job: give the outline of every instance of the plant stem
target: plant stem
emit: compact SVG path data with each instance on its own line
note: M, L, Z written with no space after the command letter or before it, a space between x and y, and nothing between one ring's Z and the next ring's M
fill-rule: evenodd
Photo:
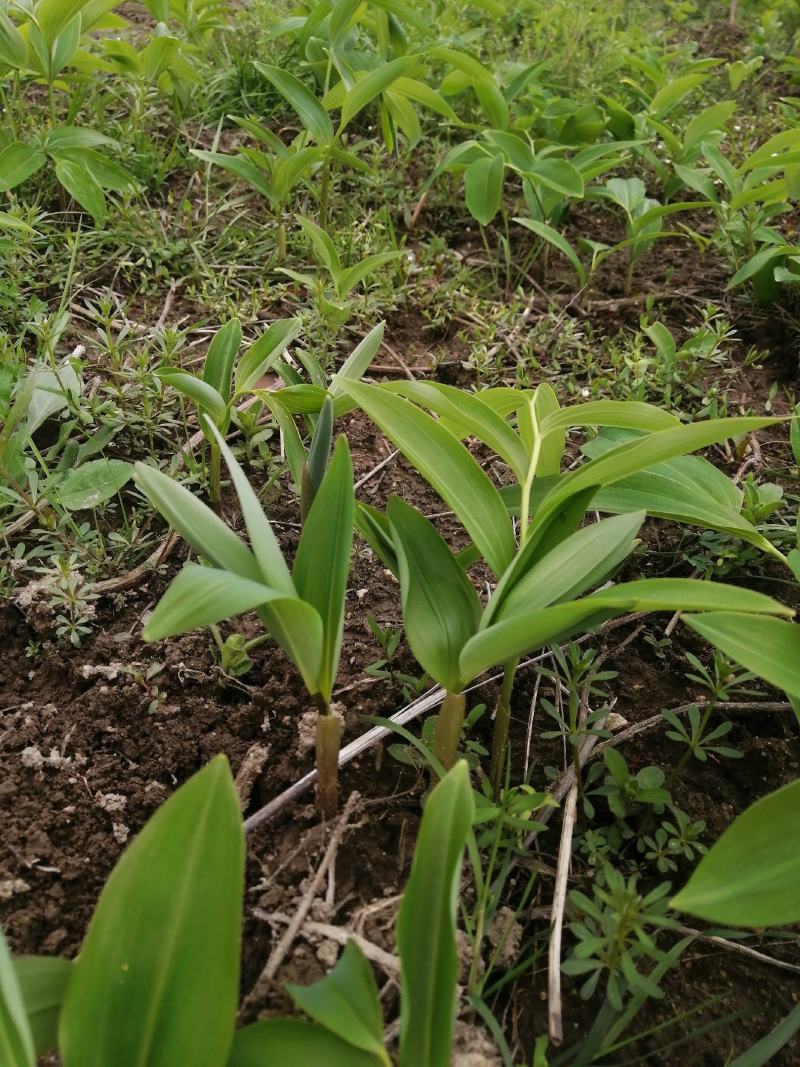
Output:
M216 442L211 442L210 463L211 489L212 500L215 511L219 514L221 511L221 450Z
M281 220L278 227L277 234L277 256L279 262L283 262L286 258L287 244L285 223Z
M465 693L454 693L447 690L437 721L432 748L433 753L447 772L453 766L458 748L465 711Z
M490 767L490 782L493 794L495 798L499 797L502 788L508 743L510 716L510 704L514 681L519 660L517 658L505 664L502 686L496 708Z
M679 778L701 742L711 715L716 708L718 702L716 697L712 697L705 709L695 737L695 744L686 747L681 757L667 778L665 784L668 788Z
M322 172L320 191L319 214L319 224L322 230L327 230L328 222L328 207L330 187L330 158L326 157Z
M317 780L316 798L317 808L321 816L326 819L335 817L338 804L338 760L342 727L339 718L331 713L326 701L318 694L316 698L320 709L316 725L316 758Z

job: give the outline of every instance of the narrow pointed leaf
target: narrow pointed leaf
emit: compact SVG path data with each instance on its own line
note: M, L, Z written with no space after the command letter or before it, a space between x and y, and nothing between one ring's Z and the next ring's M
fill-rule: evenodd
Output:
M242 334L241 325L238 319L233 318L215 333L207 352L204 365L203 380L217 391L226 404L231 398L231 384L234 364L241 344Z
M303 323L298 317L275 321L260 338L251 345L243 355L236 369L236 392L245 392L254 387L300 332Z
M728 657L774 686L800 699L800 625L766 617L744 619L739 615L726 612L715 612L704 616L684 615L683 621Z
M408 402L377 387L351 382L342 383L345 390L390 439L455 512L495 573L501 574L513 558L515 545L511 524L504 504L496 488L460 441L434 419Z
M586 601L597 600L606 604L634 602L636 611L727 611L792 617L793 611L770 597L752 590L716 582L682 578L651 578L622 583L599 591L586 598Z
M226 1067L275 1067L292 1064L325 1067L386 1067L386 1061L359 1049L319 1026L297 1019L269 1019L245 1027L237 1031Z
M353 117L386 89L412 66L416 60L413 56L402 56L384 64L360 78L346 95L341 107L339 129L340 133L349 124Z
M332 397L344 396L340 383L344 379L359 381L367 371L383 340L385 329L385 323L381 322L372 329L353 351L340 368L332 377L329 386L329 392Z
M308 131L320 145L328 145L333 141L334 133L330 118L322 105L310 90L292 74L276 66L254 61L254 65L259 72L270 81L295 111Z
M433 791L426 804L415 849L412 868L398 916L396 938L401 961L402 1004L399 1065L403 1067L450 1067L458 963L455 936L457 899L463 850L471 827L474 804L466 761L459 761Z
M580 284L584 284L586 280L586 271L574 248L562 234L546 223L535 219L515 217L514 221L524 226L555 247L568 259L575 271Z
M35 1067L36 1059L33 1040L18 979L5 938L0 929L0 1062L5 1067Z
M58 1020L66 989L73 967L72 961L59 957L22 956L14 960L14 966L22 996L37 1056L42 1056L55 1048L57 1042Z
M493 219L500 207L502 196L504 169L504 161L502 155L498 154L480 158L469 165L464 173L465 195L467 207L478 223L485 226Z
M68 986L59 1027L59 1046L65 1067L174 1067L179 1063L191 1063L193 1067L216 1067L225 1062L233 1036L238 994L240 931L244 865L244 838L237 795L226 758L219 756L187 782L156 812L116 865L102 892Z
M193 374L169 368L159 368L156 373L158 378L190 399L203 411L210 415L215 425L221 425L225 420L227 412L225 400L216 388Z

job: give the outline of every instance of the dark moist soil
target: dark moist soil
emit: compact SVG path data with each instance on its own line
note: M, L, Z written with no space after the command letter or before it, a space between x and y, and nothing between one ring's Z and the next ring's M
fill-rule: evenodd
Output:
M161 574L150 575L137 589L101 599L91 637L78 648L55 641L52 614L39 602L0 606L0 761L0 799L4 849L0 858L0 918L14 951L75 956L102 885L124 846L174 789L218 752L226 753L236 774L255 745L270 749L244 808L249 815L312 768L312 751L297 747L307 700L281 650L265 645L254 654L255 669L235 682L223 676L204 632L146 647L138 638L144 618L186 556L178 547ZM698 940L664 982L665 1000L650 1003L638 1017L631 1033L653 1032L608 1061L622 1064L642 1055L662 1067L720 1067L759 1038L793 1007L800 992L800 975L744 960ZM334 906L314 905L313 918L357 930L388 951L393 951L392 925L412 854L425 781L379 747L342 771L341 798L357 790L363 797L336 857ZM241 996L248 998L283 927L256 915L291 914L319 863L327 838L308 796L249 836ZM709 844L749 802L800 774L800 749L791 715L734 713L731 740L745 758L695 764L674 788L674 799L692 818L705 819ZM372 614L384 626L398 625L398 589L367 549L357 545L337 695L346 715L345 743L369 727L363 717L390 714L404 704L400 682L367 677L363 671L382 654L365 621ZM667 619L658 617L617 657L614 650L630 630L622 627L596 639L619 676L612 684L618 713L631 723L699 696L687 681L681 649L700 651L696 640L679 626L663 661L644 637L661 638ZM526 924L523 943L536 948L537 960L495 1006L508 1034L527 1051L546 1028L546 918L539 916ZM772 380L795 388L796 370L789 342L797 324L771 314L742 320L743 339L775 354L763 369L742 368L741 399L761 410ZM335 959L336 945L300 937L280 970L278 982L246 1000L242 1020L290 1007L281 985L318 979ZM420 375L430 371L430 352L452 341L452 333L432 334L418 315L401 312L388 338L398 358ZM381 507L390 493L401 493L428 514L442 512L441 501L397 458L363 486L360 498ZM358 479L388 455L387 443L362 416L345 419ZM650 764L673 766L680 752L656 730L624 746L632 772ZM522 774L534 675L523 670L516 692L511 737L515 775ZM565 1045L588 1030L599 1004L580 1001L577 982L564 978ZM280 485L267 505L289 553L296 546L298 518L291 493ZM637 323L640 308L625 306L591 315L599 334ZM688 287L710 276L682 245L671 285ZM560 745L534 742L532 783L543 786L545 765L561 765ZM675 301L663 304L664 318L675 329L693 325L691 306ZM762 444L765 467L786 465L785 440L768 434ZM797 939L765 943L765 952L800 965ZM558 823L538 844L546 870L556 863ZM553 878L542 873L532 901L533 913L549 905ZM779 1067L800 1063L800 1043L794 1041L770 1061ZM593 874L582 857L575 855L575 885L586 888ZM401 643L395 669L413 673L413 661ZM784 597L787 587L772 585L768 575L754 585ZM485 684L473 696L491 706L496 689ZM447 518L441 529L455 544L463 534ZM491 726L486 715L477 738L488 745ZM511 901L527 880L527 871L511 884ZM686 863L671 880L680 885L692 866ZM670 540L662 523L646 535ZM386 1013L391 1017L396 991L389 985ZM437 375L448 381L453 368L444 364ZM240 629L249 636L257 632L246 618ZM676 935L665 932L659 943L668 948ZM236 507L228 501L228 519L236 522ZM726 309L737 326L736 303ZM652 268L663 279L663 260Z

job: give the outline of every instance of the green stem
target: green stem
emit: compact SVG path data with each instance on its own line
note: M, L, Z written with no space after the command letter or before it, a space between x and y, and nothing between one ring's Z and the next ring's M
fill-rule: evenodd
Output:
M319 217L319 224L322 230L327 230L328 222L328 208L330 188L330 158L326 156L322 172L320 192Z
M458 749L465 712L465 693L454 693L447 690L444 700L436 725L432 748L433 753L447 772L453 765Z
M318 693L316 699L320 710L316 726L316 763L317 775L316 798L317 808L321 816L326 819L333 818L336 814L338 803L338 762L342 725L338 717L332 714L327 703Z
M211 442L210 463L211 489L212 501L215 511L219 514L221 511L221 452L219 447L215 442Z
M510 705L512 690L519 661L518 657L505 665L502 686L495 713L495 720L491 754L490 771L490 782L493 794L495 798L499 797L502 789L507 753L510 718Z

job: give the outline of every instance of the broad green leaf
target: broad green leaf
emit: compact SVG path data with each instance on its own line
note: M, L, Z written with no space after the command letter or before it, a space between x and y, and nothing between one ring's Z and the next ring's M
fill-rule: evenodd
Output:
M738 816L699 863L686 885L671 902L672 907L724 926L770 927L800 922L800 895L797 890L800 879L800 780L796 780L757 801Z
M259 564L266 585L290 597L296 597L297 593L278 541L257 496L245 474L220 432L212 425L208 427L215 438L228 468L240 503L252 550Z
M385 1061L372 1054L359 1049L319 1026L298 1019L270 1019L244 1027L237 1031L226 1067L279 1067L291 1064L313 1067L385 1067Z
M670 80L655 94L650 102L649 111L656 118L662 118L672 110L690 93L708 79L708 74L694 73L681 76Z
M190 399L197 404L201 412L208 412L216 425L223 425L228 415L226 402L215 387L193 374L170 368L160 368L155 372L158 378Z
M347 358L339 370L332 376L329 386L329 392L332 397L345 396L339 383L345 379L360 380L366 372L375 356L383 340L385 329L385 323L381 322L370 331Z
M299 224L310 241L317 259L324 265L335 281L338 277L342 270L341 261L335 246L328 233L311 220L301 216L298 220Z
M354 941L349 940L339 960L327 976L310 986L287 985L287 991L299 1008L313 1020L356 1048L372 1053L388 1062L383 1044L383 1017L376 982L371 966Z
M70 960L58 957L23 956L14 959L14 966L37 1056L42 1056L55 1048L57 1042L58 1020L68 981L72 972L73 964Z
M748 433L780 421L766 417L734 417L682 425L659 431L623 444L602 456L585 464L561 480L557 486L545 499L535 518L534 523L541 522L550 510L573 492L591 485L602 486L609 485L655 464L679 455L690 453L730 437Z
M281 437L282 450L294 484L295 495L300 496L302 488L302 475L306 457L306 451L299 433L288 409L281 401L281 397L286 390L273 394L266 390L255 390L256 394L267 407L278 425Z
M518 613L479 632L465 645L460 658L460 668L463 678L473 679L489 668L534 651L548 644L565 639L577 632L589 632L606 620L633 608L634 600L627 603L603 604L588 597L578 601Z
M440 93L430 87L423 82L404 76L400 76L393 81L392 91L418 103L443 116L455 124L461 124L457 114Z
M644 182L639 177L631 177L626 179L620 178L613 178L608 181L605 186L608 196L626 212L632 218L645 201L646 189Z
M35 364L29 373L28 386L32 391L27 407L25 427L27 434L31 435L51 417L68 408L71 402L76 402L81 394L81 380L69 360L65 359L53 369L43 364Z
M44 39L50 47L59 34L75 16L79 15L83 8L87 7L91 0L39 0L35 9L35 18Z
M503 158L499 153L476 160L467 167L464 173L465 196L467 207L473 217L482 225L488 225L499 210L502 198L503 180L505 166Z
M5 11L0 11L0 63L14 69L20 70L26 68L28 55L28 48L24 37L15 24L8 16Z
M224 404L231 400L231 384L234 364L241 344L242 335L241 326L238 319L233 318L216 332L206 353L203 371L203 380L220 394Z
M144 75L149 81L154 82L170 67L180 47L179 39L166 35L153 36L145 47L139 54L140 61Z
M528 464L528 455L520 440L505 420L477 395L455 387L433 382L415 381L385 384L382 388L404 396L438 415L453 433L462 439L471 436L476 437L489 447L511 468L518 480L523 480Z
M538 477L557 476L560 472L566 441L566 427L558 426L556 422L560 408L557 395L552 387L547 383L540 383L534 394L533 407L540 437L540 445L536 473ZM551 428L548 430L544 429L549 420Z
M334 140L334 131L330 118L322 105L309 89L292 74L276 66L254 61L254 65L259 72L269 80L295 111L308 131L320 145L328 145Z
M555 247L567 258L574 268L580 284L585 284L586 278L586 271L574 248L564 236L546 223L536 219L515 217L514 221L524 226Z
M781 160L780 155L784 149L793 149L800 145L800 131L796 128L792 127L773 136L747 157L738 170L741 175L760 166L770 166L779 164Z
M134 480L165 519L187 542L215 566L258 583L263 581L262 573L256 558L239 537L208 507L187 489L165 474L138 461L135 465Z
M125 461L102 458L85 463L68 471L57 485L56 493L59 503L70 511L94 508L113 497L131 479L133 472L133 465Z
M715 612L704 616L685 615L683 621L727 656L776 687L800 699L800 625L766 617L742 619L740 615L724 612Z
M542 422L540 429L544 436L558 429L566 429L576 426L593 426L614 427L651 432L681 425L680 420L669 412L650 404L634 401L622 401L600 400L560 408L547 416Z
M354 116L392 84L396 79L405 74L416 61L414 56L402 56L384 64L360 78L347 93L342 104L338 132L341 133L350 122Z
M324 698L329 701L338 668L343 628L344 610L353 534L354 501L352 467L346 439L342 435L337 441L329 469L316 495L303 528L294 563L293 580L300 596L316 609L322 621L323 633L323 649L319 686Z
M407 401L378 387L352 382L342 382L343 388L392 441L453 510L463 524L495 574L501 574L513 558L515 545L510 521L501 497L490 480L460 441L434 419Z
M271 202L278 203L274 187L264 173L242 155L232 155L196 149L191 149L191 154L208 163L220 166L232 173L237 177L247 182Z
M371 274L387 263L403 258L405 254L402 249L369 255L353 266L342 271L336 282L337 295L342 299L348 296L351 291Z
M27 1016L18 978L2 930L0 930L0 1061L4 1067L35 1067L36 1061L33 1038Z
M603 580L617 568L632 551L637 533L645 517L644 511L598 521L577 531L545 555L517 582L505 590L505 595L492 621L500 621L519 611L545 607L556 602L575 598Z
M455 929L462 854L471 828L474 805L466 761L459 761L434 789L427 800L416 844L411 872L398 915L396 937L401 963L402 1001L399 1066L404 1067L450 1067L458 972Z
M701 143L711 131L723 129L735 110L737 105L735 101L722 101L703 109L690 120L685 129L683 137L683 146L684 152Z
M650 578L621 583L592 594L584 602L594 600L609 604L619 601L626 604L634 601L636 611L667 611L738 612L792 617L793 611L770 597L750 589L709 581L684 578ZM748 619L747 624L758 624L758 620Z
M788 244L777 244L763 248L744 263L742 267L736 272L725 287L731 289L750 279L772 261L795 251L795 247ZM0 156L0 166L3 160Z
M226 1060L233 1036L238 996L240 932L244 866L244 838L238 800L226 758L220 755L176 791L148 822L117 863L102 892L68 985L59 1025L59 1046L65 1067L172 1067L181 1062L195 1067L217 1067Z
M105 196L101 187L92 173L84 166L71 160L60 158L56 161L55 169L57 178L78 204L91 215L97 224L103 223L106 213L106 203Z
M298 318L290 318L276 321L270 325L266 332L245 351L236 369L236 392L246 392L254 387L296 337L302 327L302 321Z
M46 160L44 153L40 150L18 141L13 141L0 150L0 191L4 192L14 188L23 182L42 167Z
M584 194L584 181L579 171L567 160L551 158L538 158L524 176L534 183L538 182L562 195L576 199L582 198Z
M126 192L135 189L136 183L132 176L121 167L93 148L80 147L51 150L51 155L56 162L66 160L77 164L84 170L88 171L96 183L103 189L120 192Z
M409 646L424 670L448 691L458 693L467 679L462 678L459 667L459 658L462 648L478 629L481 607L477 593L455 557L429 520L398 498L391 498L387 511L398 562L405 633Z
M155 641L221 622L267 603L287 597L286 593L224 570L188 563L176 576L153 611L142 631L144 641Z

